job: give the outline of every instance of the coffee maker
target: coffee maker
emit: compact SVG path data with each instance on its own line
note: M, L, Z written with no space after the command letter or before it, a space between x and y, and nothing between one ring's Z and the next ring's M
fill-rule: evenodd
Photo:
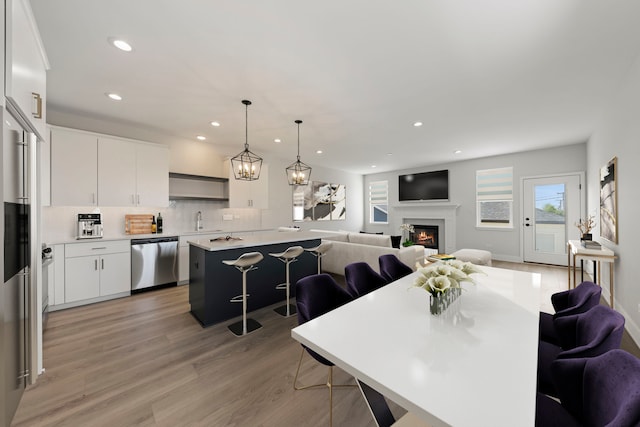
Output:
M100 213L91 213L87 214L77 214L77 239L88 239L103 238L103 228Z

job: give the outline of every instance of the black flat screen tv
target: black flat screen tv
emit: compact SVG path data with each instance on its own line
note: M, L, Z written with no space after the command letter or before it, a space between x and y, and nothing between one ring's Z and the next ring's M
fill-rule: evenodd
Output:
M449 188L448 181L449 175L448 170L435 171L411 174L403 175L399 175L399 201L443 201L449 199Z

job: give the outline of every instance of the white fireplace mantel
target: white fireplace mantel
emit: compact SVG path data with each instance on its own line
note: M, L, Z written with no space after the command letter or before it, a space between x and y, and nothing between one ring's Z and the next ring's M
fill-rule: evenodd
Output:
M456 249L456 212L459 205L455 204L410 203L399 205L391 205L393 222L392 227L399 228L401 224L409 219L428 220L444 220L444 248L446 253L453 253Z

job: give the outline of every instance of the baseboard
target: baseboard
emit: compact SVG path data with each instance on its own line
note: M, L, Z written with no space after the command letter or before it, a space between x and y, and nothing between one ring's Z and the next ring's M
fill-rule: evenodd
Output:
M507 255L493 254L492 255L492 259L497 261L501 261L519 263L523 263L523 261L521 257Z
M638 347L640 347L640 326L634 322L630 315L619 305L619 302L615 301L615 305L614 309L624 316L625 320L625 328L629 335L631 337ZM611 306L611 296L608 288L605 285L602 289L602 298Z

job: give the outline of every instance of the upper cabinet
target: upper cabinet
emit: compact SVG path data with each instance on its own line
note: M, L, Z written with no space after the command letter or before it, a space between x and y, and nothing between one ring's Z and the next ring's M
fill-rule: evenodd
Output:
M75 130L54 128L51 132L51 204L59 206L167 206L169 202L168 189L168 147L162 145L118 139Z
M167 206L169 202L168 159L168 147L155 144L138 143L122 140L100 137L98 141L98 186L99 202L101 206Z
M72 130L53 128L50 135L51 151L51 204L55 206L96 206L98 202L97 163L98 136L92 134Z
M31 124L43 140L46 133L46 104L45 100L46 92L46 71L48 63L31 8L28 0L5 0L5 95L7 100L22 118Z
M229 208L245 208L268 209L268 185L269 179L268 166L263 163L260 173L259 179L254 181L235 180L233 172L229 167Z

